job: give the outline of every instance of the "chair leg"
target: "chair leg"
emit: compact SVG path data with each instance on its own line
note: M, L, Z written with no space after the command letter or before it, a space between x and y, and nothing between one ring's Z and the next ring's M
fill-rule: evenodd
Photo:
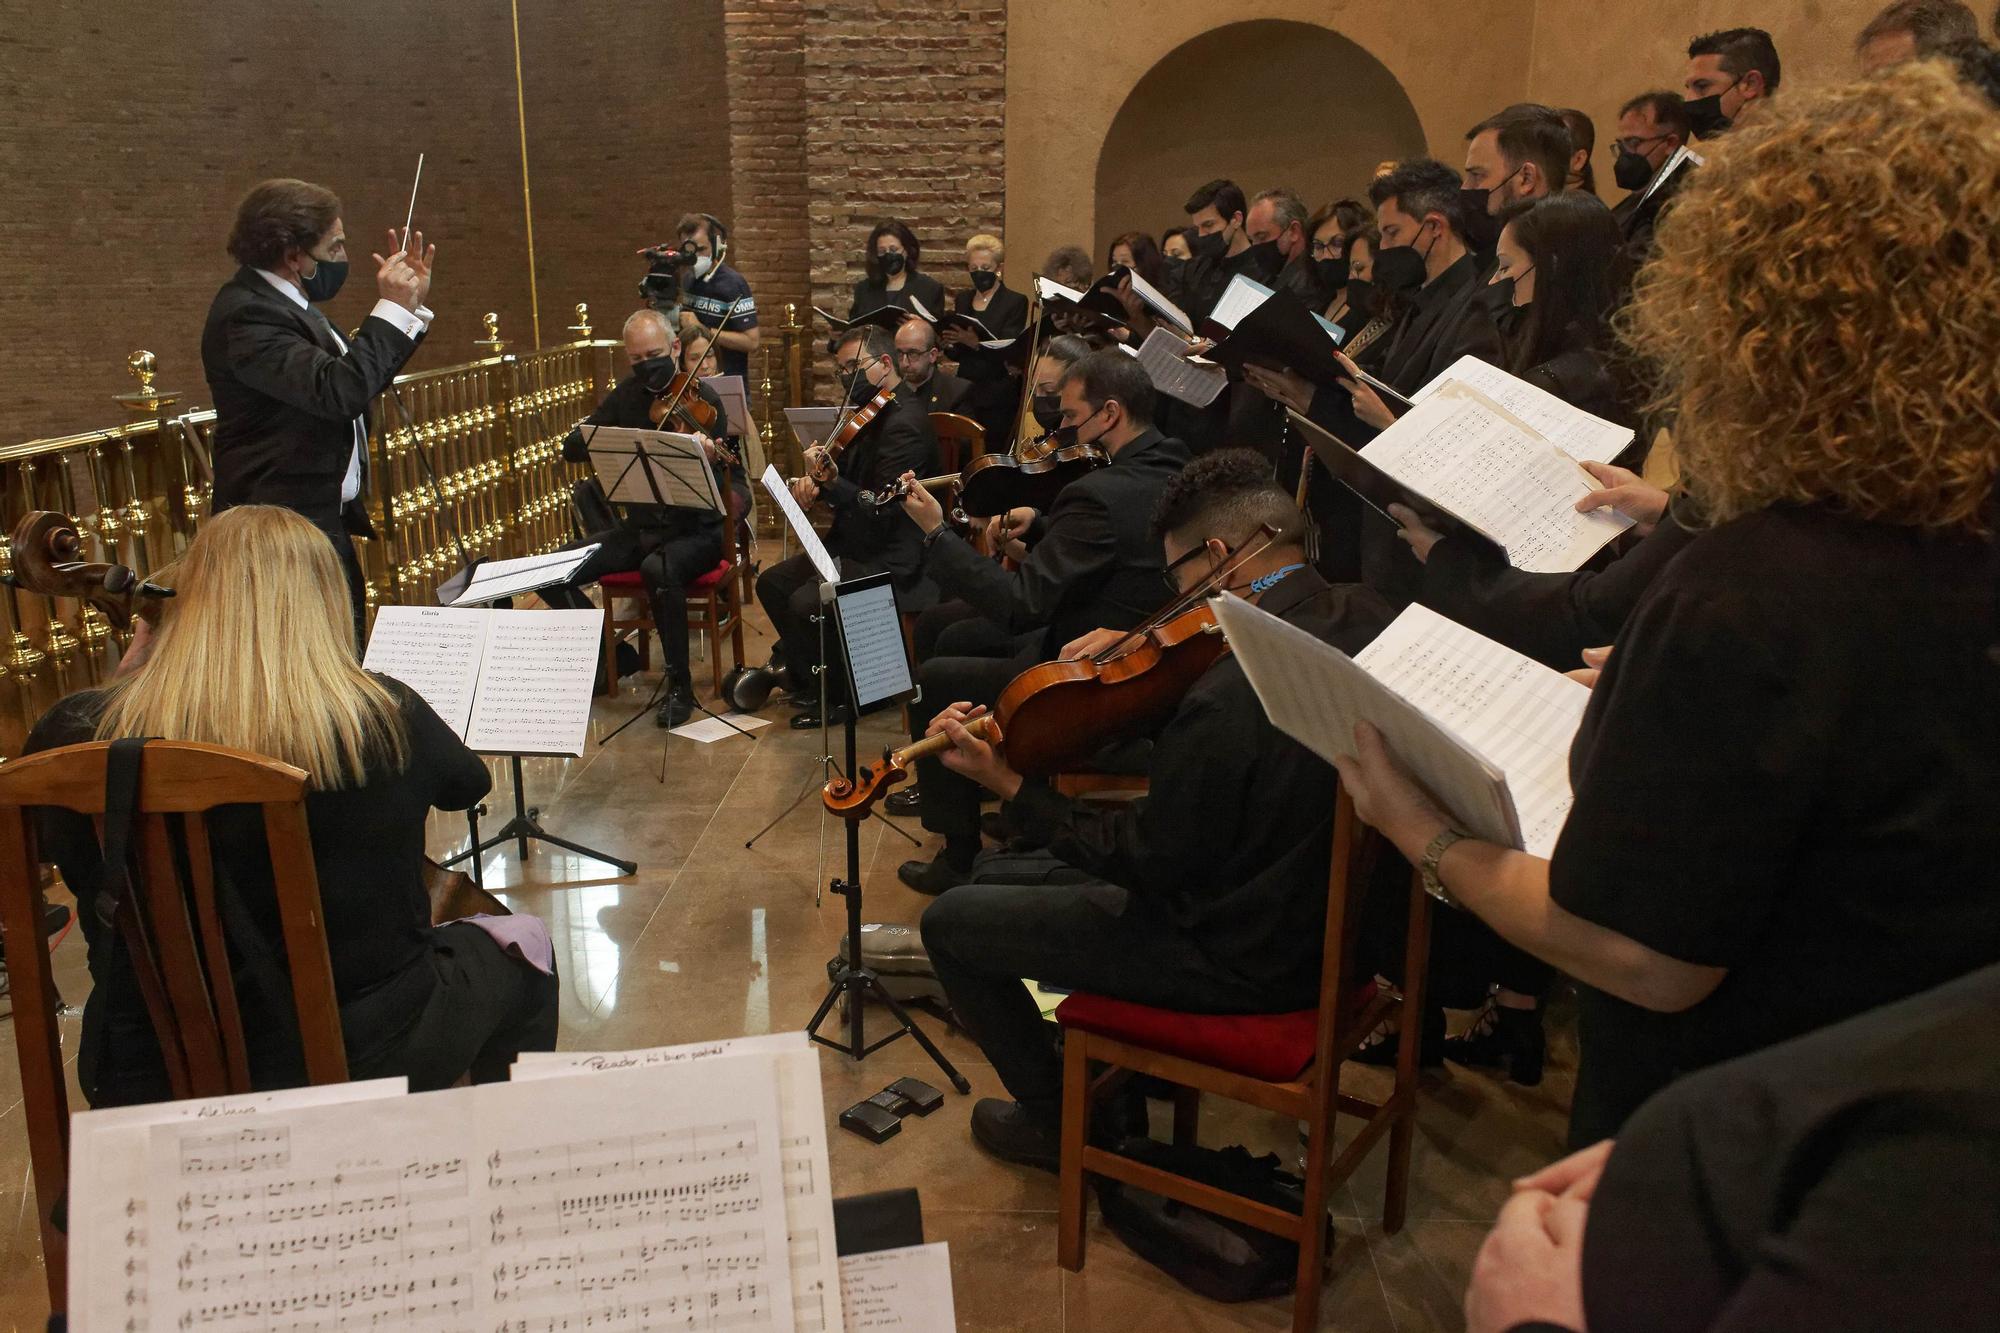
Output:
M605 597L601 677L599 694L608 695L615 693L617 687L616 636L612 626L611 598L607 592Z
M1420 1062L1419 1042L1400 1041L1393 1095L1401 1102L1391 1130L1385 1185L1383 1221L1385 1234L1396 1234L1405 1223L1410 1165L1417 1114ZM1399 1019L1401 1032L1421 1034L1431 921L1431 899L1424 893L1420 878L1413 876L1407 933L1403 1000Z
M1309 1119L1293 1321L1293 1333L1308 1333L1317 1328L1325 1251L1328 1162L1334 1130L1334 1102L1337 1089L1338 1065L1317 1072L1315 1077L1324 1085L1315 1091L1316 1106Z
M1082 1157L1086 1145L1091 1093L1087 1056L1088 1041L1084 1033L1072 1031L1066 1035L1059 1168L1058 1264L1065 1269L1079 1272L1083 1265L1086 1212L1085 1185Z
M731 619L732 662L734 667L741 668L744 662L744 629L743 620L745 603L739 598L734 601Z
M707 619L704 628L704 636L711 665L713 692L719 697L722 690L722 670L720 664L720 630L721 600L716 590L711 588L707 595Z
M1196 1146L1198 1139L1199 1113L1201 1093L1199 1089L1185 1086L1176 1088L1173 1101L1172 1141L1174 1146L1184 1148Z

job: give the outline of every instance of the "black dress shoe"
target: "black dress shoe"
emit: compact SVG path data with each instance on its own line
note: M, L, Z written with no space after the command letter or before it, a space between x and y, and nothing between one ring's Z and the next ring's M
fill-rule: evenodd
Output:
M660 704L655 716L656 726L665 729L671 729L685 724L692 716L693 706L690 694L682 688L675 688Z
M971 881L971 871L953 866L943 854L929 861L914 859L902 863L898 869L898 878L907 886L921 893L931 896L942 894L948 889Z
M1060 1167L1060 1122L1058 1118L1037 1116L1011 1100L984 1098L976 1103L971 1114L971 1134L980 1146L993 1155L1007 1161L1055 1173Z
M1529 1009L1509 1008L1490 1000L1465 1035L1441 1041L1441 1057L1470 1068L1495 1070L1523 1087L1534 1087L1542 1081L1547 1044L1540 1007Z
M893 792L885 799L884 805L889 814L901 816L913 816L921 813L921 799L919 787L911 786Z

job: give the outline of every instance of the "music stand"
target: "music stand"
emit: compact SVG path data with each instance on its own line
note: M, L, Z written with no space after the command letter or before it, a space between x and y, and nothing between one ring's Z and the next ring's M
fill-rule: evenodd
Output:
M585 444L608 501L625 505L643 504L679 508L718 514L727 528L728 509L702 445L691 435L631 428L584 425ZM666 672L643 707L597 742L604 746L656 706L669 681ZM751 734L701 704L690 687L689 697L695 708L743 736ZM664 783L666 750L663 744L659 780Z
M806 1028L813 1041L841 1051L857 1061L907 1034L914 1038L961 1094L970 1093L970 1085L862 960L862 891L860 871L860 817L845 817L846 876L832 879L830 890L846 899L847 937L846 961L838 965L832 984ZM843 725L847 774L857 773L857 721L860 715L909 700L918 692L902 634L893 576L887 572L821 586L822 621L832 620L845 663L850 707ZM862 1002L870 996L884 1003L900 1027L871 1045L865 1042ZM817 1030L837 1001L846 998L849 1035L845 1043L821 1036Z

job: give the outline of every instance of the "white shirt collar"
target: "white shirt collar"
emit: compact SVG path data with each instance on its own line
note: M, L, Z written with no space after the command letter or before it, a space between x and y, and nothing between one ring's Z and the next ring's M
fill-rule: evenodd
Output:
M287 297L302 310L309 309L309 304L295 283L273 272L257 268L256 272L281 293Z

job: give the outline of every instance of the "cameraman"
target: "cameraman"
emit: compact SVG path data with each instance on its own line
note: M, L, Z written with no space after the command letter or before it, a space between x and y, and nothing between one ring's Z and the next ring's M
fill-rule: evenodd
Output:
M698 328L720 331L714 334L714 348L721 375L742 375L748 385L749 358L759 345L758 321L751 288L741 274L726 263L729 245L727 228L717 219L705 213L686 213L676 225L683 254L692 254L692 261L682 271L683 304L679 313L680 332L684 337ZM741 303L724 323L724 317L741 297Z

